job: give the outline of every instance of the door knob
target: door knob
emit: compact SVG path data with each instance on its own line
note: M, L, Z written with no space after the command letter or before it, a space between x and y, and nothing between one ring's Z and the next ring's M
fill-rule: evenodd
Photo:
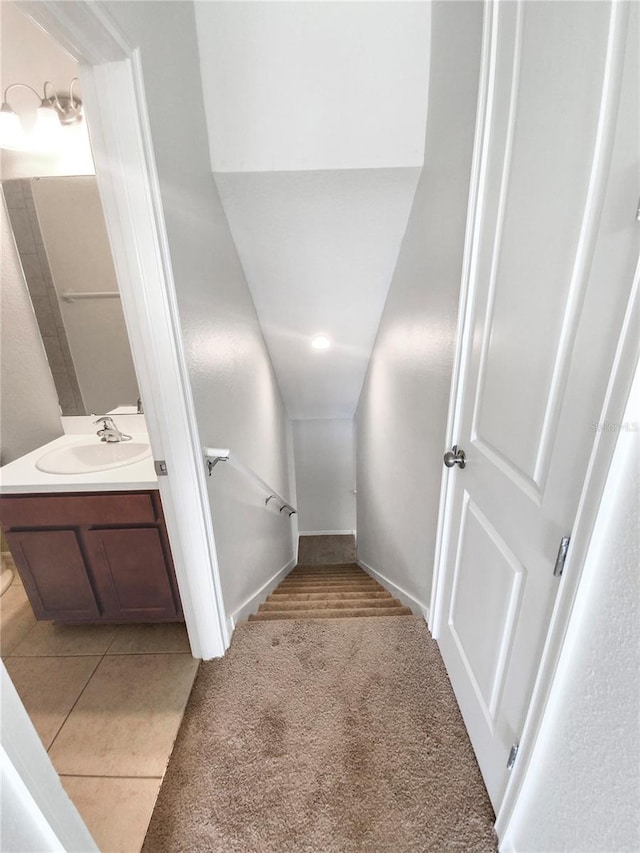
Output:
M462 449L458 449L457 445L454 445L451 450L446 452L444 455L444 463L447 468L451 468L457 465L462 469L466 467L466 457L464 452Z

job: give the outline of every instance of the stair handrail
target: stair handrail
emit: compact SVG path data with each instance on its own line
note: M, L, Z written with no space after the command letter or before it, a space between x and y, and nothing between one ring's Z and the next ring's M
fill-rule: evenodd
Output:
M220 462L228 462L237 470L247 476L259 485L268 495L265 501L265 506L268 506L270 501L275 499L281 504L279 512L281 513L287 509L289 518L298 511L291 504L275 490L252 469L240 461L234 452L233 454L229 448L220 448L204 447L204 456L209 475L210 477L216 465Z

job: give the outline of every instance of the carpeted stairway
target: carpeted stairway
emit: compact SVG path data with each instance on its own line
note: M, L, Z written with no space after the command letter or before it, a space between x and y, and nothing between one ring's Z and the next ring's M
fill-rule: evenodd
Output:
M375 853L495 853L494 816L442 659L423 619L414 615L354 563L355 541L351 536L301 536L299 565L268 598L249 622L238 624L226 657L201 664L147 833L142 853Z
M142 853L496 853L492 809L436 643L431 639L423 618L408 616L403 618L261 621L239 624L226 657L201 664L149 828Z
M321 564L298 565L281 583L259 608L258 613L249 616L250 621L294 619L341 618L364 617L411 616L411 610L403 605L355 563Z

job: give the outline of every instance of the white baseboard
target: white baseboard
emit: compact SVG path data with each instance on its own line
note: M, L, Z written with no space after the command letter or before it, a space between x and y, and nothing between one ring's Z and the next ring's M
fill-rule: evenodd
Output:
M298 536L308 536L331 535L355 535L355 530L351 529L352 530L328 530L306 531L300 531Z
M249 615L257 611L259 605L279 584L284 577L293 569L296 564L296 560L294 556L285 566L279 570L249 598L235 611L228 618L233 629L238 622L246 620Z
M358 559L358 565L395 595L404 605L411 608L412 612L416 615L424 618L427 623L429 619L429 607L415 598L410 594L379 572L368 565L363 561Z

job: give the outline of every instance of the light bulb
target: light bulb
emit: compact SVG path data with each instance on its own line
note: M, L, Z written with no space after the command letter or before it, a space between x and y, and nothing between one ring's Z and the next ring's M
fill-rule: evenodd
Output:
M95 171L86 123L84 121L80 124L63 128L64 145L56 155L60 168L69 174L80 175L95 174Z
M24 148L26 144L26 139L24 131L18 115L11 108L8 104L4 103L0 109L0 148L15 150L20 150Z
M35 124L29 140L29 147L34 150L41 151L50 151L59 148L63 140L62 135L62 128L56 110L52 107L42 104L37 111Z
M313 338L311 342L311 346L315 349L320 350L324 350L328 349L331 345L331 340L327 336L323 335L318 335Z

